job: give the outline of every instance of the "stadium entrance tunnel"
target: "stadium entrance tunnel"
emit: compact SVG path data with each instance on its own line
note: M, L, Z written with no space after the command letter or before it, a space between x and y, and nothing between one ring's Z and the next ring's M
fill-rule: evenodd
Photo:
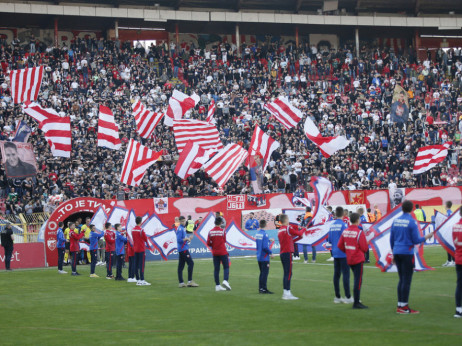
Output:
M68 227L69 222L75 222L76 224L77 227L78 225L76 221L80 218L82 219L81 224L85 224L85 219L88 217L92 218L94 214L93 212L83 211L84 212L79 212L71 215L66 218L63 222L64 223L64 227Z
M46 258L47 266L57 266L57 259L56 238L59 222L63 222L67 228L67 222L75 222L80 216L83 223L86 217L92 217L101 207L108 214L112 207L108 201L89 197L82 197L69 200L62 203L54 210L47 222L44 235L45 241Z

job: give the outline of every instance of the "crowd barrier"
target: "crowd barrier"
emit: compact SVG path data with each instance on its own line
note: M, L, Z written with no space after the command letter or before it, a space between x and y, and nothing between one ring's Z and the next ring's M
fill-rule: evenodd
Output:
M38 242L39 233L42 226L49 218L50 214L45 213L21 214L23 213L15 215L9 214L0 216L0 228L2 229L6 224L10 224L12 226L14 237L14 244L25 243L31 243Z

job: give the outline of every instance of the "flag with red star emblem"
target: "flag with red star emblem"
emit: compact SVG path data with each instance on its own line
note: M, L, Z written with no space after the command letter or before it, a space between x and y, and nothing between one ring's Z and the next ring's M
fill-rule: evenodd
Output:
M364 191L349 191L349 204L357 205L361 204L365 204L364 203L365 198Z

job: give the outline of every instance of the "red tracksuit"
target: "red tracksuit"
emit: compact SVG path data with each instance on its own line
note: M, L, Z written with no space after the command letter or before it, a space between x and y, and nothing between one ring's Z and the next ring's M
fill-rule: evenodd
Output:
M210 231L208 235L207 244L210 248L211 246L213 256L221 256L228 255L228 253L226 247L226 232L221 227L217 226L210 230Z
M365 260L365 253L368 249L368 245L364 231L357 226L359 225L351 225L343 231L338 243L338 248L346 254L347 258L347 262L354 274L354 304L360 304L360 291L362 283L363 268L363 264Z
M76 274L77 256L80 250L80 247L79 240L83 238L85 234L84 232L78 234L75 229L74 230L70 230L69 234L70 242L70 249L72 256L72 272Z
M106 259L107 275L108 277L112 277L112 268L115 262L115 245L116 233L112 230L106 230L105 233L104 238L106 243L105 252Z
M146 235L143 229L139 226L135 226L132 231L133 244L135 254L136 253L143 252L143 254L146 250L146 246L145 243L148 242L147 236Z
M299 230L298 227L287 225L280 227L278 231L278 237L280 245L280 259L283 266L283 286L284 290L290 290L290 283L292 275L292 254L294 251L294 243L302 238L303 234L303 230Z

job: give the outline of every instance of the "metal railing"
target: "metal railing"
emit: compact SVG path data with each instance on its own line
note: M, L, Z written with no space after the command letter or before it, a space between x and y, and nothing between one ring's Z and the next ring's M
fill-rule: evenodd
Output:
M10 224L13 228L14 240L15 243L30 243L38 241L39 232L41 227L42 227L43 223L47 221L49 217L49 213L32 213L34 214L1 215L0 220L0 229L3 230L3 228L6 224Z

